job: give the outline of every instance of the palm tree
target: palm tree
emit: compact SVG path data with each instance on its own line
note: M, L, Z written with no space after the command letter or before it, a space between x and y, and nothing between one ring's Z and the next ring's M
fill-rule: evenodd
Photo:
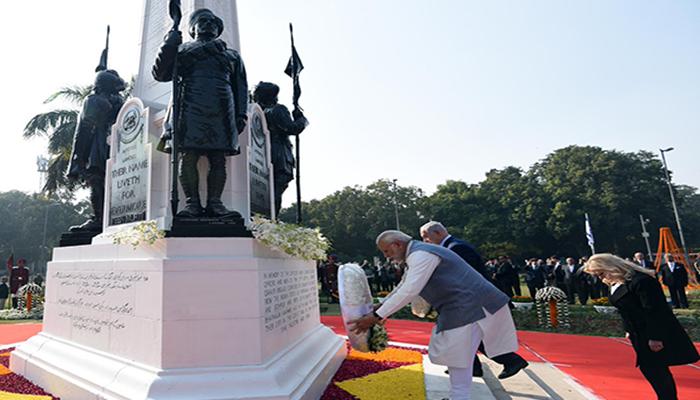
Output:
M67 179L65 175L69 162L72 149L73 138L80 111L80 107L84 101L93 91L93 85L75 86L62 88L48 97L44 102L45 105L59 99L66 100L76 108L58 109L35 115L26 125L22 135L26 139L37 137L48 137L48 143L49 163L46 182L42 190L48 195L53 195L60 191L64 194L70 194L79 187L80 183ZM129 98L134 85L135 78L132 77L125 92L125 97Z
M65 87L54 93L45 100L44 105L59 99L66 100L76 108L58 109L35 115L26 125L22 135L26 139L37 137L48 137L48 151L50 156L46 182L42 190L51 196L61 189L72 193L76 188L76 183L67 179L65 174L69 161L72 148L72 142L80 110L78 108L92 91L93 85Z

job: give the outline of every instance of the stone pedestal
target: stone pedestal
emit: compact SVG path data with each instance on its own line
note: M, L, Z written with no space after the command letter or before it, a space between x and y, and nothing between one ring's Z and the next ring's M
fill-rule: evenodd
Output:
M267 248L250 238L166 238L151 246L141 246L135 249L125 245L99 244L54 249L53 261L48 265L44 331L18 347L11 357L11 369L63 399L213 399L318 399L345 356L345 342L320 323L314 263L290 258Z

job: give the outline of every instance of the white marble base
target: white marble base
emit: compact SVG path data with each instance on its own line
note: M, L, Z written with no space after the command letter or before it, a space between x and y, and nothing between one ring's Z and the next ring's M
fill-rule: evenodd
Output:
M11 369L64 400L83 399L218 399L318 399L345 356L344 341L320 323L314 263L293 259L264 247L251 238L167 238L149 247L132 248L105 243L56 249L48 269L46 300L43 332L18 347L11 357Z

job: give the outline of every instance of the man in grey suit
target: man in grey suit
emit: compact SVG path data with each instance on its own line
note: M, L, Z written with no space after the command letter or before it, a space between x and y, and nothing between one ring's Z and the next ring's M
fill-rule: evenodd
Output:
M516 351L518 347L514 324L508 306L509 298L484 278L455 253L443 247L414 240L408 235L400 231L390 230L380 234L375 242L384 255L396 262L406 262L407 268L405 279L377 310L354 321L350 321L351 329L357 333L362 333L401 309L419 296L429 302L439 313L436 325L433 329L429 345L429 357L434 364L448 366L451 389L450 400L468 400L470 395L473 361L478 346L482 339L487 353L495 356Z

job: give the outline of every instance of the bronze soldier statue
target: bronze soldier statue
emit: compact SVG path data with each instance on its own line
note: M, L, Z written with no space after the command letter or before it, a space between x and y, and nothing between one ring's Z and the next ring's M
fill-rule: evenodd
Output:
M171 140L174 129L179 156L179 181L186 196L186 207L177 213L178 217L192 218L201 217L228 217L240 214L229 210L223 204L221 198L226 180L226 156L236 155L240 152L238 137L245 127L247 116L248 91L246 74L243 62L238 52L227 47L225 42L218 38L223 30L223 21L208 9L199 9L192 13L189 22L189 34L195 40L182 45L181 32L172 29L167 35L156 60L152 72L155 79L162 82L179 79L178 93L173 93L174 106L178 107L178 121L172 121L172 112L167 118L163 135L163 140ZM207 156L210 165L207 180L207 198L206 209L202 208L199 193L199 179L197 163L201 156ZM174 66L178 75L173 77Z
M260 82L256 87L253 95L254 101L262 107L265 113L267 125L270 132L271 150L274 178L275 210L277 214L281 207L282 194L287 189L289 182L293 180L295 163L289 136L298 135L303 131L308 124L308 120L299 109L295 109L290 116L288 108L278 102L279 87L275 84L267 82Z
M106 161L109 157L109 146L107 139L119 111L123 104L124 100L120 92L126 89L126 84L114 70L103 70L97 73L94 85L94 92L87 97L83 104L74 137L72 152L68 168L67 177L73 180L81 180L90 188L90 201L93 211L93 216L81 225L69 227L71 232L87 231L92 232L102 232L103 207L104 199Z

